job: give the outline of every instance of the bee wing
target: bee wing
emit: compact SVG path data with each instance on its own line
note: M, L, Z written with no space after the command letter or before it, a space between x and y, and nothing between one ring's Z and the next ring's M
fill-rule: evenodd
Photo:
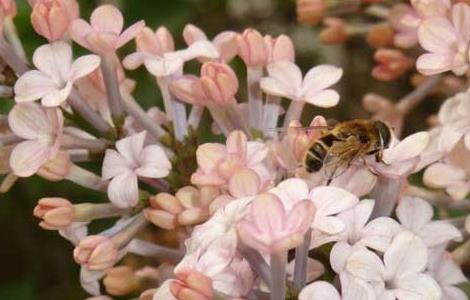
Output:
M326 177L331 180L343 174L348 168L351 164L362 152L362 151L367 145L361 144L358 138L354 136L350 136L347 140L343 141L335 141L328 151L323 161L324 165L323 169Z

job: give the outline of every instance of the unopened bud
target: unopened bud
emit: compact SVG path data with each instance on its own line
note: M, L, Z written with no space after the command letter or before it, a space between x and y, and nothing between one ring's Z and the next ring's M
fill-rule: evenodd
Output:
M73 206L67 199L61 198L43 198L38 201L38 203L34 209L33 213L35 217L42 219L39 225L43 228L49 230L58 230L62 229L66 227L72 223L74 214L74 210Z
M106 270L106 274L104 278L103 283L108 293L115 296L123 296L132 293L136 289L137 285L137 281L134 270L128 266L119 266Z
M390 25L388 24L380 24L373 26L368 32L367 37L367 41L370 46L374 48L382 48L387 47L393 44L394 36L394 32Z
M329 45L338 44L342 44L348 39L348 35L346 31L346 26L343 20L338 18L327 18L323 21L326 27L320 32L319 37L320 41L326 44L331 44Z
M49 161L41 167L37 173L40 176L48 180L53 182L62 180L68 176L70 172L71 166L70 155L65 151L59 151L56 157Z
M326 11L326 7L325 0L297 0L297 4L296 8L297 14L297 20L301 23L307 25L314 25L318 24L323 17Z
M88 269L93 270L103 270L108 268L114 265L118 258L118 250L115 245L113 241L109 238L104 236L96 235L91 235L81 240L74 250L73 254L76 262L82 265L85 265Z
M178 190L175 196L184 208L188 208L199 207L199 201L200 195L198 189L189 185Z

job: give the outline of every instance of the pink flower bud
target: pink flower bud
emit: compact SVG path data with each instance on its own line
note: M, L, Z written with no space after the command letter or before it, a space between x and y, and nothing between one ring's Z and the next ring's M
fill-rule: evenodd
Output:
M213 299L213 292L212 279L199 272L196 271L189 268L182 268L175 274L177 279L170 284L170 290L174 297L180 300L208 300Z
M325 0L297 0L297 9L296 7L297 14L297 18L300 23L308 25L314 25L318 24L325 14L326 8Z
M393 44L394 38L394 32L392 28L389 24L377 24L372 27L368 32L367 37L367 42L371 47L376 48L382 48L387 47Z
M65 151L60 151L55 158L50 160L41 167L37 173L40 176L50 181L59 181L65 179L69 175L71 166L70 155Z
M238 198L250 196L254 196L258 194L260 190L261 181L258 175L251 169L246 168L237 172L230 178L229 183L229 188L230 194L236 198Z
M175 196L165 193L160 193L154 197L150 198L150 208L144 210L144 214L147 219L155 225L164 229L171 230L176 228L177 224L176 216L183 211L183 208L178 200Z
M3 16L12 18L16 16L17 12L17 9L15 0L0 0L0 12Z
M220 193L220 189L216 187L206 186L204 186L199 189L200 195L200 206L204 207L208 207Z
M85 265L88 269L93 270L103 270L111 267L115 264L117 260L119 255L118 250L115 245L111 239L105 236L95 235L91 235L81 240L74 250L73 253L75 261L81 265Z
M238 36L238 45L239 55L248 66L265 66L268 62L268 50L265 43L263 36L257 31L253 29L246 29L242 34Z
M74 210L73 206L67 199L59 198L43 198L38 201L38 203L34 209L33 214L36 217L42 219L39 225L43 228L49 230L59 230L64 228L68 226L72 223L74 215Z
M403 74L410 69L413 65L412 60L406 56L403 52L393 49L380 49L375 52L374 58L379 64L373 69L372 74L373 77L379 80L386 81L390 81L395 79Z
M343 20L339 18L330 17L324 20L325 28L320 32L319 37L320 41L326 44L342 44L348 39L348 35L346 30L346 26Z
M201 80L202 86L207 96L212 100L214 104L223 105L232 102L237 91L239 87L239 83L237 77L235 73L227 64L208 62L203 65L201 71Z
M196 208L191 208L187 209L178 215L177 220L179 225L185 226L194 225L202 223L207 220L209 216L209 212L207 208L203 208L195 207Z
M132 293L137 287L137 279L134 271L131 267L123 265L106 270L106 274L104 278L103 283L106 289L107 293L116 296L123 296Z
M39 0L35 1L34 0L33 11L31 15L31 20L34 30L40 35L46 38L50 42L62 39L65 33L66 33L71 22L79 17L79 7L76 0Z
M194 187L190 186L186 186L178 190L175 196L183 207L187 209L189 208L198 207L199 205L199 190Z

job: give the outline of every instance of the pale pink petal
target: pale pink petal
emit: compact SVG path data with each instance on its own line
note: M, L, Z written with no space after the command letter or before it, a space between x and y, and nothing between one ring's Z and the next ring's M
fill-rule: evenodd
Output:
M399 277L402 274L415 274L423 272L426 267L427 259L427 249L425 244L419 237L408 231L403 231L396 236L392 242L391 246L387 250L384 255L384 263L386 268L387 274L392 274Z
M141 52L135 52L125 57L123 61L123 65L126 69L130 70L134 70L141 66L148 57L149 57L148 54Z
M140 167L135 170L136 174L143 177L157 178L161 178L166 177L169 173L171 169L171 164L162 148L157 145L151 145L144 148L140 155L139 162L140 160Z
M446 53L457 41L455 30L449 20L444 18L434 18L432 19L428 19L423 21L421 25L418 29L418 36L420 44L424 49L430 52L439 53Z
M448 71L452 69L453 59L449 54L445 53L446 54L436 53L426 53L419 56L416 65L418 71L425 75L429 76L441 73Z
M293 178L282 181L275 189L270 190L270 192L277 195L281 200L288 211L292 208L293 205L300 201L308 198L309 191L308 186L304 180L296 178Z
M337 290L329 283L325 281L317 281L311 284L310 284L303 289L302 290L299 295L299 300L341 300L340 296Z
M376 300L378 299L375 292L373 287L370 284L359 279L346 272L340 274L342 297L343 300ZM387 299L381 297L380 300L393 300L391 299Z
M207 172L211 172L227 155L226 148L224 145L215 143L207 143L198 147L196 154L198 165L203 171Z
M47 75L35 70L33 70L25 73L16 81L14 89L15 95L15 101L19 103L24 102L30 102L41 98L51 92L57 89L57 85L52 78Z
M87 39L87 35L93 31L93 29L87 22L82 19L78 19L73 21L69 27L69 33L71 37L74 41L80 45L85 48L89 48L90 46Z
M96 55L88 55L80 57L78 59L74 61L71 67L70 72L68 75L69 80L73 82L78 79L83 77L91 73L99 67L100 63L100 57Z
M346 266L347 260L352 253L358 249L343 241L339 241L339 242L334 244L331 250L330 255L330 264L332 268L335 272L339 274L344 272Z
M464 183L462 184L458 184L446 187L446 191L453 199L458 200L463 200L469 194L470 190L470 184L468 183Z
M233 155L234 158L237 158L243 161L246 159L246 153L247 143L248 141L246 135L241 131L233 131L228 137L226 142L226 146L227 152L229 155Z
M236 56L238 52L237 43L237 33L230 31L225 31L218 34L213 40L213 44L218 50L221 58L224 62L228 62L232 60Z
M464 132L461 131L457 129L452 126L443 126L441 133L439 137L438 146L441 151L443 151L450 152L463 136Z
M72 62L72 50L70 45L62 41L58 41L51 44L47 44L40 47L35 50L33 57L33 62L37 69L46 74L50 76L56 80L62 80L66 79L70 69Z
M384 280L385 273L385 269L383 264L380 258L373 252L364 248L352 253L347 260L346 264L346 268L349 272L355 276L367 281L374 281L379 282Z
M306 200L302 200L294 205L287 215L286 224L289 231L304 235L310 226L314 217L315 212L315 208L311 201Z
M387 163L392 164L390 163L405 161L412 158L419 156L423 152L427 146L430 138L429 133L425 132L418 132L407 137L396 145L396 146L391 148L384 151L383 160Z
M145 22L143 21L139 21L128 28L120 35L117 43L117 47L119 48L126 44L131 40L134 39L145 26Z
M261 81L261 88L266 92L273 95L285 96L290 95L289 98L295 97L299 97L301 93L302 85L302 75L301 71L297 65L291 62L281 61L268 65L267 69L269 75L273 80L265 82Z
M265 193L260 196L253 201L250 208L250 214L257 217L250 221L255 225L258 230L266 231L270 233L271 236L277 236L281 231L285 222L286 212L281 202L278 197L274 195L269 193Z
M468 300L468 298L465 292L463 292L461 288L451 286L447 286L442 288L443 294L446 300Z
M144 61L145 66L149 72L153 75L157 77L162 77L171 75L175 73L181 69L184 63L182 59L178 57L171 58L149 58Z
M374 219L365 226L362 232L363 237L361 241L364 245L370 248L383 252L389 247L395 235L402 230L401 226L393 219L386 217L380 217L375 219Z
M95 31L102 32L108 32L113 33L119 35L123 28L124 22L122 14L119 9L118 9L112 5L102 5L95 9L92 14L90 18L90 24Z
M304 94L313 94L325 89L337 83L341 78L343 73L342 69L331 65L321 65L313 68L309 70L305 77L303 81L302 88Z
M451 185L456 182L462 181L466 178L466 174L464 170L452 165L443 163L435 163L428 167L425 171L423 176L423 180L426 185L433 188L442 188Z
M50 148L45 144L35 140L20 142L13 150L10 156L10 166L13 172L16 176L23 177L28 177L34 174L38 171L40 167L50 159L52 155Z
M399 278L396 284L399 288L395 290L396 297L400 300L406 300L416 298L414 299L438 300L442 300L442 293L440 287L434 279L428 275L422 274L412 274L412 273L407 276L403 276Z
M133 164L137 164L139 160L140 154L143 148L145 140L146 132L142 130L142 132L120 140L116 142L116 147L119 152L129 163Z
M352 228L348 228L353 231L354 234L359 233L362 231L365 225L368 221L371 215L375 202L374 200L366 199L359 202L354 209L351 210L351 211L353 215L353 223L349 223Z
M208 40L207 36L206 35L201 29L196 26L192 24L188 24L184 27L183 32L183 38L187 45L190 45L197 41L202 40Z
M246 156L246 164L250 167L261 163L265 160L269 153L269 149L265 144L261 142L251 141L247 143Z
M317 211L317 215L322 216L333 215L351 208L359 201L356 196L340 188L334 187L330 187L327 186L315 188L310 192L309 197L313 202L315 206Z
M36 103L23 103L15 105L8 115L8 120L10 129L18 136L25 139L34 139L38 138L42 134L52 132L52 126L51 121L48 117L45 110L41 108L41 106Z
M170 85L170 89L177 99L195 105L203 105L207 102L207 97L202 86L201 81L198 76L190 75L186 75L172 81Z
M424 200L419 198L405 197L400 200L400 201L397 207L396 212L398 218L403 226L410 231L417 232L422 229L423 226L432 220L433 214L433 209L431 205Z
M41 104L46 107L56 107L60 105L67 100L72 90L73 86L72 82L68 81L66 84L63 88L54 90L49 93L48 94L43 96L41 100Z
M109 199L112 203L118 207L122 208L126 208L135 206L138 202L139 195L138 188L138 182L137 177L132 171L128 171L117 176L112 179L108 187L107 192Z
M243 169L238 171L230 178L228 188L231 195L236 198L240 198L250 196L255 196L259 193L261 184L261 180L257 174L257 173L250 169Z
M325 90L318 92L312 93L308 92L308 93L304 95L303 100L313 105L320 107L327 108L335 106L338 104L340 97L338 93L336 91L329 89L330 90Z
M460 231L454 226L443 221L433 221L425 226L419 233L419 235L423 240L427 246L432 247L448 243L450 241L462 241L462 235Z
M312 228L316 229L324 233L332 235L333 234L337 234L345 230L346 225L345 225L343 221L336 217L328 217L316 216L313 221Z
M464 40L469 41L470 39L470 6L466 4L462 3L456 3L452 8L452 21L456 29Z
M105 155L103 162L102 171L102 176L104 180L107 180L132 170L132 167L126 159L118 152L112 149L107 149Z

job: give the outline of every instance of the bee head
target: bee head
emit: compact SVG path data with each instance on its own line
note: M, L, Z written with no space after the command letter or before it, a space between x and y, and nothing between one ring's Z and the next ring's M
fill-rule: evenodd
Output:
M389 147L392 137L392 130L390 126L385 123L381 121L376 121L375 120L374 125L377 129L380 136L382 140L383 144L384 147L387 148Z

